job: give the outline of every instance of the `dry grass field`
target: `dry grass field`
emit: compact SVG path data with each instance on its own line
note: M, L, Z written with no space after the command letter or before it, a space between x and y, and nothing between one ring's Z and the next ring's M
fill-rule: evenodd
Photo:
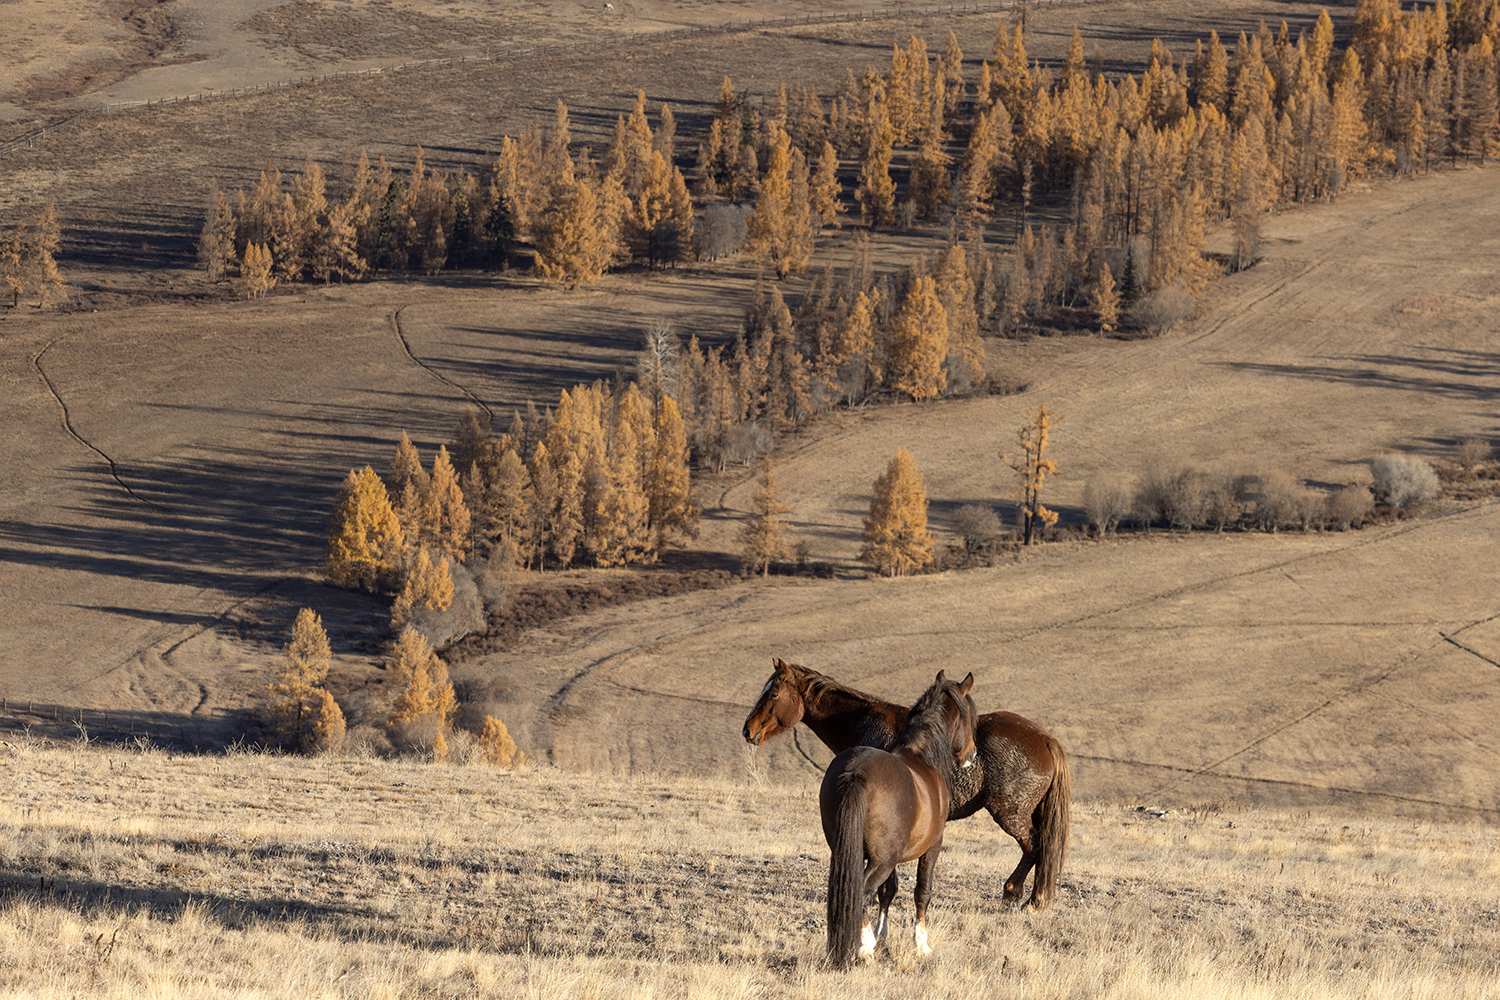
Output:
M607 23L598 4L300 2L122 4L80 1L0 6L25 26L0 37L0 141L100 101L169 96L516 44L598 40L576 56L418 70L90 117L0 160L0 222L55 197L63 223L69 311L0 310L0 727L23 736L0 759L0 995L1065 996L1495 996L1500 746L1500 504L1442 501L1410 519L1358 532L1149 536L1048 544L990 568L893 581L866 580L855 558L872 480L898 446L916 456L943 542L962 503L1001 501L1009 488L996 455L1039 401L1064 413L1052 505L1076 524L1090 474L1134 475L1159 455L1235 472L1278 468L1321 488L1368 480L1368 459L1388 449L1448 462L1463 437L1497 438L1500 172L1473 169L1365 188L1267 220L1263 262L1212 286L1195 321L1155 341L1057 337L987 342L991 374L1022 393L828 415L780 443L778 471L800 536L835 578L752 581L560 618L452 666L472 710L499 715L541 768L520 773L364 759L291 760L225 751L263 690L299 606L320 611L335 643L334 685L356 724L379 705L385 609L320 582L324 518L349 467L385 464L402 429L430 455L469 404L498 414L629 365L643 327L659 319L715 343L733 334L753 290L753 262L614 276L573 294L516 274L294 289L242 303L203 283L192 252L207 193L316 156L335 176L365 148L404 166L422 143L437 166L477 170L500 138L570 103L576 138L599 143L641 87L692 133L726 73L755 95L788 77L829 91L844 68L888 60L891 42L958 31L973 76L1003 15L913 16L651 42L651 30L861 7L837 2L620 3ZM804 730L749 754L738 732L777 655L895 700L914 697L940 668L975 672L981 709L1009 708L1043 723L1069 747L1074 765L1074 846L1057 909L1041 916L1003 912L997 896L1016 847L983 816L950 827L933 962L916 963L904 938L880 969L834 978L818 968L826 859L812 795L827 752ZM1186 53L1197 34L1317 16L1312 3L1131 1L1034 12L1033 55L1057 57L1076 22L1116 69L1142 60L1154 34ZM735 533L755 488L748 468L699 479L703 535L646 576L735 566ZM879 235L871 252L886 267L932 248L939 230ZM623 588L619 575L573 570L548 584ZM848 232L823 237L819 254L847 261ZM80 712L95 745L69 739Z
M372 760L275 758L241 752L179 756L156 749L21 740L0 762L16 778L0 788L0 997L194 997L988 997L1484 998L1500 995L1500 912L1488 888L1500 874L1500 847L1491 824L1418 822L1206 803L1163 813L1098 798L1075 808L1076 835L1056 908L1038 915L1006 909L998 893L1013 858L973 823L951 825L939 869L931 960L913 955L909 874L894 906L890 951L873 968L835 975L820 966L826 857L811 787L783 788L743 771L736 779L605 777L547 769L515 771Z

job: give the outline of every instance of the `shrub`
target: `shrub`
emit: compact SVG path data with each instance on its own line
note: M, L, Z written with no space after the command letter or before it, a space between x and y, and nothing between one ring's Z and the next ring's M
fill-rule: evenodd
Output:
M966 553L972 555L1004 533L1004 526L1000 518L993 509L985 505L975 504L967 504L960 507L955 515L955 528L961 539Z
M1176 325L1189 319L1196 313L1197 301L1190 292L1178 285L1173 284L1159 289L1144 297L1131 308L1130 314L1135 323L1152 336L1159 336L1168 332Z
M1336 526L1341 530L1347 530L1361 523L1373 509L1374 501L1369 489L1363 486L1348 485L1328 495L1324 501L1324 516L1328 523Z
M1274 532L1281 528L1297 525L1300 519L1302 486L1292 477L1282 470L1273 470L1260 475L1256 491L1255 521L1264 530Z
M1202 521L1207 491L1207 477L1193 467L1169 464L1159 459L1149 462L1139 481L1134 503L1136 513L1148 526L1156 520L1172 526L1189 529Z
M1489 443L1481 438L1470 437L1462 440L1459 445L1457 455L1460 466L1467 472L1471 472L1478 466L1490 461L1493 455L1493 451Z
M1205 524L1221 532L1226 528L1237 523L1243 511L1243 505L1240 498L1241 491L1237 478L1224 475L1217 475L1205 478L1205 490L1203 508L1203 519Z
M1101 537L1117 529L1119 522L1131 512L1131 496L1128 487L1118 479L1097 472L1087 480L1084 487L1083 502L1090 523L1094 528L1097 535Z
M704 207L696 214L693 232L693 245L696 255L702 260L716 260L730 255L740 250L748 239L748 221L753 210L751 205L716 204Z
M1371 462L1375 496L1383 502L1397 508L1404 508L1433 499L1439 493L1439 482L1435 471L1429 463L1415 456L1393 453L1378 455Z

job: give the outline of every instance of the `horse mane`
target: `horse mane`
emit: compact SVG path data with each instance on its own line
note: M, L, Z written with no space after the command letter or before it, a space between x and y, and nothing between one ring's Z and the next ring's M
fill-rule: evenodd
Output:
M841 683L829 676L799 664L786 664L799 675L802 698L805 704L811 704L823 707L829 701L840 701L846 704L858 704L874 708L899 707Z
M950 781L954 767L953 748L946 719L943 695L952 682L933 683L914 704L909 714L906 728L889 748L892 753L905 749L935 768ZM960 705L960 711L972 710L971 706Z

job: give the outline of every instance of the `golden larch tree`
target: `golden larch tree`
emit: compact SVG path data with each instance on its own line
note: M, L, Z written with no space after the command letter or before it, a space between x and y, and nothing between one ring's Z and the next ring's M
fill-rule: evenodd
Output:
M326 566L329 579L335 586L376 591L389 585L402 551L403 533L392 506L384 484L369 465L359 471L351 470L345 481L331 520Z
M934 278L924 275L916 279L905 301L892 322L890 333L891 380L893 388L910 396L917 401L941 394L947 386L945 366L949 350L948 316L936 291Z
M398 630L406 627L413 613L420 607L442 612L450 607L455 595L450 563L445 555L434 564L430 551L424 547L419 549L406 574L402 587L393 604L391 618L391 629Z
M433 651L425 638L415 628L407 627L400 633L387 666L387 682L396 694L386 724L387 734L398 748L430 751L440 756L444 732L457 708L457 702L445 663Z
M904 448L897 451L883 474L876 480L869 514L864 523L863 537L865 545L858 558L873 564L885 576L899 576L927 565L932 561L934 542L927 528L927 498L922 478L910 453Z
M1015 496L1020 504L1024 535L1023 544L1030 545L1042 528L1056 523L1058 515L1044 506L1041 501L1048 476L1060 474L1057 463L1048 456L1052 431L1063 417L1050 413L1047 402L1042 402L1029 421L1017 431L1019 453L1008 456L1002 453L1001 458L1016 474L1019 481Z
M345 730L345 719L337 704L323 686L331 665L331 647L320 617L308 607L299 611L293 626L291 639L285 647L283 662L276 679L269 687L268 712L272 726L285 745L309 753L334 751L341 744Z
M675 400L670 395L663 395L656 414L654 452L646 483L649 505L649 519L656 536L656 548L665 548L670 533L680 538L696 537L699 512L692 500L688 445L686 429Z
M502 721L487 715L478 738L481 758L490 765L501 768L516 768L524 766L528 761L527 755L519 749Z
M754 498L752 512L739 533L743 549L743 563L752 571L767 577L772 562L789 559L794 552L787 538L787 524L782 518L793 511L781 498L781 490L776 478L773 459L769 453L763 457L759 487Z

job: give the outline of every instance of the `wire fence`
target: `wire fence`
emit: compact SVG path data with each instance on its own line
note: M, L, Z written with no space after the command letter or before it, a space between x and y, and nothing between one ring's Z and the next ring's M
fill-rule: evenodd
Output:
M99 113L110 113L137 108L178 104L361 77L378 76L417 69L458 66L648 43L715 33L739 33L769 28L955 14L988 13L1021 9L1036 10L1101 3L1107 0L1006 0L1008 2L940 5L918 8L879 8L861 11L728 22L720 25L699 26L548 45L488 50L481 53L404 62L390 66L292 77L270 82L153 99L105 103L1 143L0 157L24 150L51 134Z

